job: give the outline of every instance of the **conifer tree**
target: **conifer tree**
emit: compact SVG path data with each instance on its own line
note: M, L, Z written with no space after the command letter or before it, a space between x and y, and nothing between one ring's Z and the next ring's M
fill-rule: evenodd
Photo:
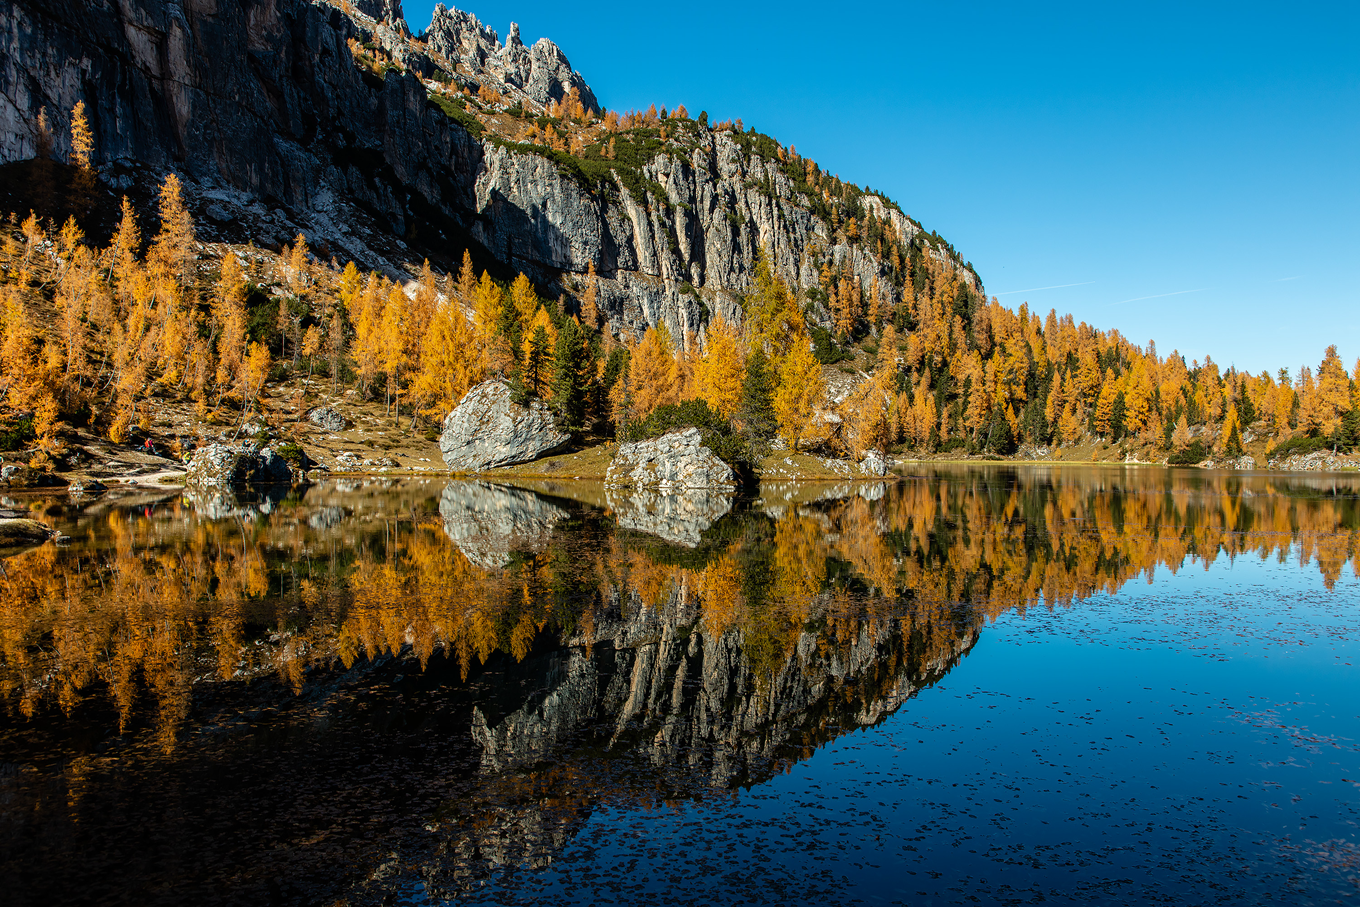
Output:
M554 371L552 383L552 404L557 416L557 427L574 435L584 431L591 383L596 372L594 360L585 332L574 318L569 318L564 323L558 334L554 359Z
M590 330L594 330L599 327L600 315L597 304L598 282L594 262L589 262L587 272L587 285L581 301L581 323Z
M639 343L630 350L629 369L630 389L633 409L632 418L644 419L660 405L678 402L676 360L665 326L649 328Z
M780 366L778 387L774 399L774 406L779 425L780 434L785 438L790 448L795 450L807 431L816 407L825 393L820 366L806 343L796 343L787 354Z
M86 172L92 167L93 139L85 113L85 106L83 101L77 101L72 111L71 134L71 151L72 163Z
M175 174L171 173L166 177L161 189L159 203L160 228L153 242L149 255L153 268L183 284L190 282L189 266L194 254L195 233L192 218L184 201L180 182Z
M1174 430L1171 435L1171 445L1172 449L1177 451L1185 449L1190 445L1192 438L1187 417L1183 412L1176 421Z
M1236 406L1230 403L1226 412L1223 426L1220 435L1220 447L1228 457L1238 457L1242 456L1243 451L1240 433L1240 422Z
M756 346L747 357L742 388L740 419L747 433L756 440L767 441L774 437L778 429L778 421L774 407L774 396L777 385L776 376L762 346Z
M549 371L552 365L550 358L554 350L555 346L543 324L535 324L532 336L526 341L526 353L524 358L523 377L525 388L530 394L542 397L549 384Z
M706 351L696 368L697 396L708 403L711 408L725 418L733 418L739 410L744 376L743 357L736 329L719 315L714 318L708 326Z

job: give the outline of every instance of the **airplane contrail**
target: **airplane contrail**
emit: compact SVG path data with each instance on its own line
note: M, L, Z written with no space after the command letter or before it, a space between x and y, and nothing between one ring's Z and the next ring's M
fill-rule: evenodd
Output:
M1062 285L1058 285L1036 288L1025 289L994 294L999 297L1005 295L1012 295L1029 292L1035 292L1043 290L1089 285L1095 283L1095 281L1084 282Z
M1176 291L1171 293L1157 294L1148 296L1132 298L1108 304L1109 305L1116 305L1134 301L1138 301L1186 294L1205 291L1209 288L1200 288L1190 290Z

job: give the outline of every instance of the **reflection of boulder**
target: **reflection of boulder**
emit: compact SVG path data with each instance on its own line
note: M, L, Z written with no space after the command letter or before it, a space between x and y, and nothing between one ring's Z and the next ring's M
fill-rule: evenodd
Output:
M684 489L731 488L736 486L736 477L731 467L703 445L700 431L696 428L667 433L661 437L623 445L619 447L606 473L606 486L635 486L641 488L656 488L662 492Z
M454 410L446 418L439 444L443 459L450 469L457 472L469 472L527 462L560 449L570 440L570 436L556 428L552 413L537 398L524 407L513 401L510 387L506 382L497 380L485 382L471 389Z
M249 494L243 492L244 500L233 490L216 488L186 488L182 495L182 500L198 517L209 520L243 519L252 520L259 516L268 516L290 490L287 486L275 485L262 487Z
M664 494L652 489L634 488L606 488L606 499L620 527L645 532L675 543L691 547L699 545L702 533L732 509L732 495L730 491L714 488L693 488L680 493Z
M341 524L347 518L347 511L341 506L331 505L322 507L309 515L307 521L309 527L315 530L323 530L332 528Z
M530 492L476 481L453 481L442 492L439 508L446 534L473 564L487 569L503 567L509 563L511 549L536 550L545 545L555 524L569 515L566 511Z
M12 518L10 519L0 519L0 547L41 544L54 536L55 532L51 527L38 521L26 518Z

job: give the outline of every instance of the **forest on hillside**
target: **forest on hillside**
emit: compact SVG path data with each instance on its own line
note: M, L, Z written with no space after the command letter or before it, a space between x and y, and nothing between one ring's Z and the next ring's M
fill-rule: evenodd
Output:
M789 287L761 255L739 324L715 315L698 335L672 336L661 326L637 336L613 330L598 310L593 266L570 297L546 298L526 275L503 282L475 269L466 249L456 274L425 268L405 281L317 257L302 234L278 253L248 247L199 243L179 179L171 173L160 187L154 217L124 199L109 243L90 244L75 213L59 224L34 212L10 212L0 233L3 447L23 452L33 468L59 468L74 426L122 443L150 430L155 407L168 401L191 403L200 420L238 426L260 411L264 389L304 378L303 396L318 378L381 402L388 417L413 432L433 429L473 385L496 376L509 381L520 399L541 398L577 439L640 438L684 424L699 425L727 459L749 464L772 445L840 456L907 450L1005 455L1021 446L1062 447L1099 440L1160 451L1173 463L1242 455L1244 436L1271 441L1273 454L1323 449L1352 451L1360 437L1360 360L1349 373L1333 345L1315 368L1250 374L1157 351L1065 316L1010 309L976 294L948 259L928 254L928 238L885 235L881 222L842 220L838 204L827 213L857 240L871 241L894 267L892 280L868 282L823 260L816 286ZM97 192L88 126L79 106L72 114L71 165L40 162L57 173L67 209L84 212ZM848 390L832 400L827 379L848 376ZM619 155L613 138L604 153Z

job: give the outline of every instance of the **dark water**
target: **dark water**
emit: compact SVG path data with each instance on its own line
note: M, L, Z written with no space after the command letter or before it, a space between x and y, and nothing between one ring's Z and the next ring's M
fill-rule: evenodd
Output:
M4 904L849 903L1360 903L1360 480L1346 476L1226 476L1190 470L1000 467L933 470L887 485L767 486L758 499L624 497L584 483L516 489L467 482L352 480L273 500L183 500L173 495L26 502L72 537L71 545L6 554L0 582L0 868Z

